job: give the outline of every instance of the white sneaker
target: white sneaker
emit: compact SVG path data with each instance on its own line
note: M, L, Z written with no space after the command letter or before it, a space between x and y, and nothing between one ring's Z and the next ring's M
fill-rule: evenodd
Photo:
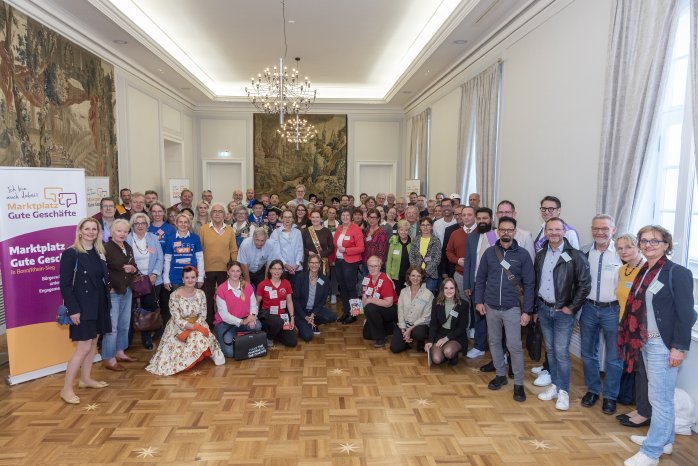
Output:
M567 411L569 408L569 395L567 391L563 390L559 390L558 392L558 396L556 404L556 409L564 411Z
M480 350L476 348L472 348L467 352L466 356L471 359L480 357L486 354L485 353L485 352Z
M542 370L538 376L534 381L534 386L544 387L549 385L553 382L552 381L551 377L548 371L544 370Z
M270 339L267 339L267 347L270 348L274 346L274 341Z
M475 336L475 330L474 328L470 328L469 330L468 328L468 338L472 340L474 340Z
M631 435L630 438L631 441L636 444L642 446L646 438L646 436L636 435ZM668 444L663 447L663 454L665 454L669 455L673 453L673 444Z
M530 370L532 371L530 372L534 374L534 375L538 375L544 370L544 366L540 365L542 366L534 367Z
M313 334L316 336L320 335L321 333L318 326L313 326Z
M640 451L630 458L624 462L624 466L654 466L658 465L659 461L654 459L650 458L642 452Z
M557 388L553 383L547 390L538 394L538 398L543 401L549 401L557 398L558 396L558 392Z
M336 295L332 294L334 295L331 295L330 299L330 303L332 304L336 304L337 300L337 299Z

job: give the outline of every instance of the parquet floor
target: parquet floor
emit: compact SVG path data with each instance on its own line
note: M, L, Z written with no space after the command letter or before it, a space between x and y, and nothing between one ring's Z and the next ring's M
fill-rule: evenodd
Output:
M336 324L322 327L322 335L293 349L274 347L268 357L242 362L231 360L218 368L208 359L191 371L171 377L155 377L142 370L151 353L140 348L131 352L143 362L127 363L128 371L115 374L95 365L95 378L109 380L111 387L101 390L76 390L84 403L69 407L58 396L64 376L60 374L13 387L0 386L0 464L111 464L148 462L161 464L316 465L619 465L638 450L628 436L645 431L621 427L612 416L604 416L598 406L591 409L580 408L579 401L584 392L579 361L574 362L570 411L558 412L552 402L540 402L535 395L542 390L532 385L533 377L528 371L534 364L527 360L526 388L528 399L524 404L512 401L513 382L496 393L486 388L492 375L477 371L488 357L465 361L454 367L427 367L425 354L412 351L393 356L388 349L375 349L362 338L359 322L347 327ZM698 439L678 436L673 455L663 457L661 465L698 465Z

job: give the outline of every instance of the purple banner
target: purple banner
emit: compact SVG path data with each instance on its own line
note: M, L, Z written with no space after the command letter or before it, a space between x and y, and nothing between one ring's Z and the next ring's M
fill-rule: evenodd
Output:
M75 239L76 226L64 226L39 231L15 237L0 243L2 251L2 275L7 329L34 324L55 321L57 307L62 301L59 286L59 269L60 257L64 249L71 246Z

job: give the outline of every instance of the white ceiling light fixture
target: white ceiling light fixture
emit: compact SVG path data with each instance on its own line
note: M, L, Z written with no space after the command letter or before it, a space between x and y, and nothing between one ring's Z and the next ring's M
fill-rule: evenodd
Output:
M282 31L283 35L282 56L279 60L279 65L272 68L266 68L263 73L257 75L257 79L251 77L251 86L244 89L248 97L256 108L268 114L279 114L279 121L283 126L285 114L296 114L306 112L316 99L316 91L310 89L311 85L308 77L301 79L297 68L292 69L290 73L284 63L287 52L285 6L285 0L281 0L282 12ZM296 62L300 63L300 58L296 57Z
M296 144L296 151L300 148L300 143L304 144L316 137L317 133L316 128L305 119L301 119L297 113L295 118L281 124L279 129L277 129L277 133L286 141Z

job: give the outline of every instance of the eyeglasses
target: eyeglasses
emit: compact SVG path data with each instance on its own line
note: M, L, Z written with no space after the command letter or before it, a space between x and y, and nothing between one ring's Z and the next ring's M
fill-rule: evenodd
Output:
M667 243L667 242L663 240L653 239L647 240L649 239L641 239L639 242L641 246L646 247L647 245L651 245L655 247L662 243Z
M540 212L545 213L543 212L547 212L551 213L560 208L556 207L540 207Z
M135 222L134 221L133 226L145 226L148 224L145 222Z
M498 228L498 231L503 234L511 234L515 232L515 229L508 229Z
M610 228L606 227L596 228L592 227L592 232L609 232L610 230Z
M424 227L432 227L432 225L427 223L428 224L422 224L419 226Z

